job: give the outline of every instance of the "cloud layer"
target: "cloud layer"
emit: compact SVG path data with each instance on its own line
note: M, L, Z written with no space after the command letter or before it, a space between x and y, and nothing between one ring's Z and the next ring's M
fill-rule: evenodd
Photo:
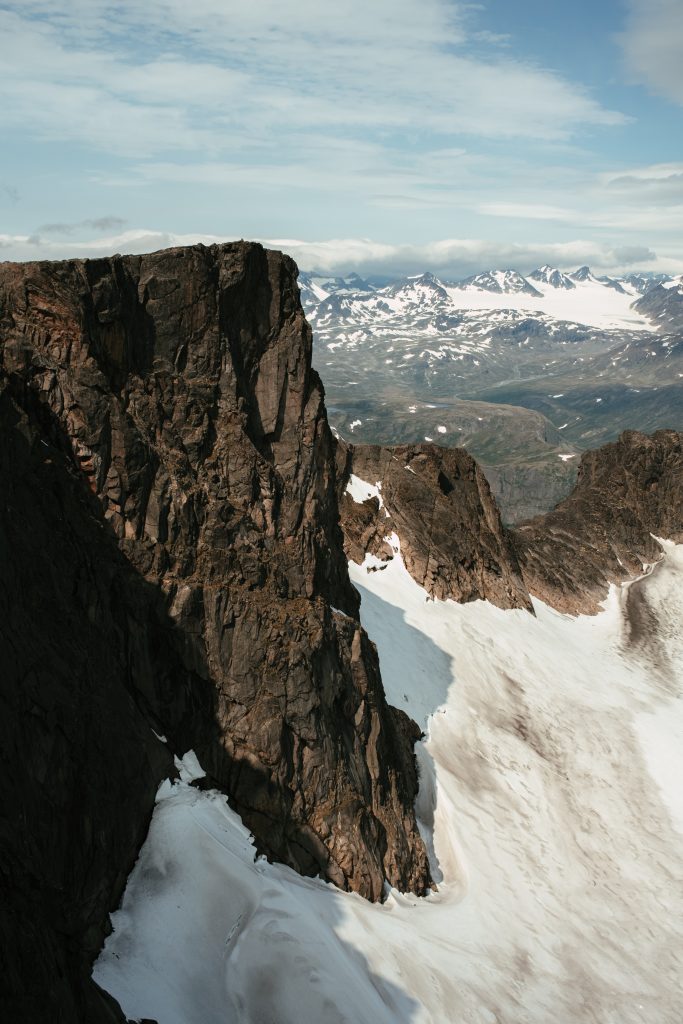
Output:
M675 260L683 230L683 165L676 163L675 131L660 131L658 151L638 144L637 123L618 89L581 84L582 65L562 60L563 73L552 67L562 55L525 49L539 15L537 3L516 4L512 31L497 31L496 5L442 0L341 0L337 3L211 0L7 0L0 4L0 126L7 145L0 187L0 246L5 255L63 255L105 251L104 242L123 249L143 238L217 237L348 238L352 241L306 243L304 265L339 266L354 255L357 266L432 267L479 269L480 265L560 261L564 250L607 267L617 251L657 252L659 260ZM620 39L631 76L671 99L680 97L678 0L630 0L629 17ZM540 18L551 26L557 10L549 4ZM369 235L387 244L354 241ZM604 43L620 53L611 35ZM133 227L153 223L151 233Z
M608 273L628 272L634 268L679 273L683 270L683 262L674 255L659 255L644 246L610 246L579 239L564 243L536 243L518 244L500 243L479 239L444 239L420 245L410 244L395 245L364 239L335 239L317 242L277 238L259 240L268 247L283 250L293 257L301 269L333 274L345 274L353 270L368 274L395 276L418 273L429 270L443 277L457 279L487 268L514 268L525 274L540 265L549 264L569 271L585 264ZM172 246L202 243L207 245L232 240L228 237L202 234L177 234L161 231L139 229L99 238L78 241L72 238L58 240L36 236L18 236L0 235L0 256L5 259L55 259L106 256L112 253L142 253Z
M291 4L265 0L248 5L231 0L145 0L73 0L68 6L52 0L19 0L0 9L0 50L4 71L0 93L0 124L32 130L38 138L67 138L120 154L123 150L137 155L205 151L214 154L280 145L285 133L295 136L319 131L322 125L342 138L359 139L371 133L383 148L396 147L396 134L468 135L499 138L566 139L580 127L617 125L627 120L622 113L606 109L582 87L541 66L520 60L499 45L495 36L469 31L468 5L436 0L340 0L332 6L306 0Z

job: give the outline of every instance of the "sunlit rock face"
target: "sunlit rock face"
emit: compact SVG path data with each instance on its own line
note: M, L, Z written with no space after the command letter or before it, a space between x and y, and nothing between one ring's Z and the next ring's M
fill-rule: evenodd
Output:
M16 880L30 871L41 915L51 921L54 958L76 976L70 990L101 941L107 911L115 904L147 826L157 784L169 772L169 753L195 748L213 784L225 791L267 855L377 900L385 883L422 893L431 885L427 857L412 811L418 783L413 752L416 727L384 699L375 650L358 622L358 596L350 584L339 529L334 455L319 378L311 368L311 334L302 312L293 261L251 243L170 250L148 256L0 266L0 333L4 430L2 543L13 594L5 593L4 644L14 657L1 682L13 705L7 725L25 752L43 735L43 755L17 758L7 785L19 793L12 814L29 809L9 840L10 888L20 917ZM69 807L74 827L54 840L40 822L45 800L53 805L54 831ZM109 796L135 791L121 815L111 813ZM57 932L68 906L71 923L66 953ZM103 736L108 722L116 722L115 738ZM43 660L40 674L31 673L35 656ZM61 615L71 646L62 646ZM41 900L50 885L59 897Z
M572 613L596 611L607 594L610 583L621 582L641 573L644 565L658 561L663 553L657 537L683 541L683 435L674 431L659 431L650 436L627 430L618 441L582 455L576 488L552 512L537 518L513 531L514 544L526 583L531 592L558 609Z

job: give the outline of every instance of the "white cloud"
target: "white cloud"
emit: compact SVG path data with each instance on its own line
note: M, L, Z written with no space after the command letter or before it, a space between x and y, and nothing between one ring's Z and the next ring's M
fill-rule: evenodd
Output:
M647 85L657 94L683 105L683 15L681 0L630 0L630 10L625 30L620 37L627 66L634 79Z
M353 238L310 241L288 238L260 239L265 246L283 250L292 256L301 268L328 273L344 273L353 270L363 273L402 275L430 270L446 278L459 278L486 268L516 268L525 274L535 267L547 263L569 271L585 263L605 272L618 272L640 267L674 273L683 273L683 262L674 252L657 255L645 246L615 246L577 239L569 242L548 244L540 243L516 244L477 239L444 239L420 245L407 244L399 245ZM84 240L45 238L40 236L0 235L0 248L3 258L19 260L54 259L105 256L114 252L141 253L177 245L208 244L230 241L230 237L197 233L180 234L146 229L136 229L107 237Z
M550 70L515 58L478 32L475 50L468 46L468 17L465 6L438 0L343 0L330 6L303 0L291 5L269 0L246 4L232 0L196 0L191 6L180 0L73 0L69 3L17 0L0 9L0 55L4 71L0 88L0 124L41 139L78 141L104 151L142 156L174 152L235 153L257 144L289 149L292 134L326 131L356 142L368 133L390 154L407 133L560 140L585 127L619 125L626 120L621 113L605 109L586 90Z

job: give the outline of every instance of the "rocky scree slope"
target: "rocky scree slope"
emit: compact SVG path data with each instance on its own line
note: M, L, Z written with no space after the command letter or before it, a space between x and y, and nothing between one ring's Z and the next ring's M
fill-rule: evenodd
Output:
M385 701L375 648L359 625L357 592L350 586L339 526L334 450L319 379L311 367L311 334L299 303L295 266L288 258L250 243L236 243L90 261L0 265L0 406L2 415L0 544L4 583L0 618L3 778L1 847L3 1003L24 1020L117 1020L118 1011L89 981L89 968L146 831L158 783L172 770L172 755L194 748L212 783L226 791L263 851L305 873L316 873L372 899L380 899L384 882L422 894L431 885L427 857L413 814L417 777L412 746L420 730Z

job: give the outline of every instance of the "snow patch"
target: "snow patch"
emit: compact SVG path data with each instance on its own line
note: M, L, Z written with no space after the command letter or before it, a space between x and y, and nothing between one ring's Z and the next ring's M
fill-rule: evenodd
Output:
M595 1024L677 1024L683 1002L680 951L683 947L683 893L677 884L682 856L683 692L683 547L666 546L666 558L638 584L656 623L646 650L631 642L626 618L630 589L613 587L600 615L571 618L534 601L536 618L521 610L506 612L480 601L464 605L430 600L404 568L397 536L389 537L397 555L379 572L367 572L377 559L349 569L362 597L361 620L377 646L388 700L413 716L427 733L427 742L416 747L422 776L417 810L434 862L439 891L424 899L392 892L381 907L257 858L249 834L219 793L197 791L187 780L201 770L192 754L184 755L180 781L167 783L93 977L116 996L129 1018L150 1017L164 1024L255 1024L260 1021L374 1024L452 1024L456 1021Z

